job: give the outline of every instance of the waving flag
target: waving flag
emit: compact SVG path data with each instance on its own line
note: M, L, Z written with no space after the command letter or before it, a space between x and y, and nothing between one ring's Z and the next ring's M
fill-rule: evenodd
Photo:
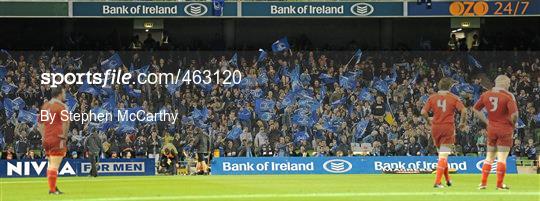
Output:
M290 45L289 45L287 37L284 37L276 41L272 44L272 51L275 52L280 52L285 50L290 49Z
M13 105L13 109L17 110L21 110L22 109L26 106L25 102L21 97L17 97L17 98L12 100Z
M259 62L263 61L267 58L267 54L266 51L262 50L264 49L259 49L259 54L257 62Z
M26 123L31 123L33 125L37 125L37 114L26 110L21 109L18 114L18 118L17 118L19 122Z
M115 69L123 65L123 63L118 53L115 53L109 58L101 62L101 68L104 70L111 69Z
M360 48L359 50L358 48L354 54L353 58L356 58L356 60L355 64L358 64L360 61L363 53Z
M0 81L1 83L4 79L7 73L7 68L4 66L0 65Z
M251 112L250 110L246 108L243 108L238 111L238 118L241 120L246 121L251 119Z
M229 61L229 63L228 61L229 65L236 67L238 67L238 55L236 52Z
M3 101L3 104L5 111L6 116L8 119L12 117L14 113L15 107L14 109L14 104L12 100L6 97L5 97Z
M260 115L259 113L264 112L271 112L275 106L275 102L271 100L261 99L256 99L255 102L255 111Z
M299 142L303 140L307 140L309 138L309 134L308 136L307 132L303 131L299 131L294 133L294 142L298 143Z
M262 121L267 121L271 120L274 116L275 115L271 112L262 112L258 114L259 119L264 120Z
M355 75L345 76L341 75L339 81L340 86L346 89L350 90L354 90L356 87L356 77Z
M258 83L262 85L263 84L264 84L268 83L268 79L267 75L266 70L265 68L261 68L261 69L257 78Z
M380 92L384 94L387 94L389 90L389 87L387 82L383 80L378 79L378 80L373 83L373 87Z
M15 86L17 85L4 83L1 88L2 92L5 94L9 94L13 92L15 92L15 90L19 87Z
M319 79L320 79L326 84L330 84L336 82L335 78L330 75L323 73L321 73L319 77Z
M235 126L228 132L228 133L226 138L228 139L235 140L239 138L242 132L242 131L241 127Z
M302 126L309 126L311 127L315 123L311 117L310 116L310 112L305 109L298 109L292 117L292 123Z
M71 112L73 112L76 108L78 104L78 102L75 98L71 93L66 93L65 95L66 103L67 107L68 105L68 110Z
M367 128L369 124L369 121L367 120L361 120L356 124L356 128L354 137L356 138L360 138L364 135Z
M470 54L468 54L468 61L469 65L476 67L478 69L482 69L483 67L480 63L475 57Z
M519 129L526 127L526 126L522 119L520 118L519 117L516 123L516 128Z
M90 85L86 82L85 82L79 87L78 92L91 94L93 96L98 96L100 93L100 91L95 87L91 85Z
M342 98L337 100L331 103L332 108L333 108L337 107L346 103L346 97L344 97Z
M362 101L366 101L373 102L374 100L374 99L373 95L372 95L367 87L363 87L365 88L362 88L360 92L358 98L360 98L358 99Z

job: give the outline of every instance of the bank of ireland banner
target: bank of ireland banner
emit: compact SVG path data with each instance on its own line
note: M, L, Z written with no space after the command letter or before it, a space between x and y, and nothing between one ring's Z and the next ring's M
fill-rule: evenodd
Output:
M212 162L212 174L217 175L238 175L261 174L376 174L385 171L418 171L435 170L437 163L437 157L417 156L398 156L396 157L343 157L339 158L333 157L261 157L255 158L233 157L226 157L214 158ZM449 167L456 170L457 173L463 173L467 174L474 173L481 173L481 170L484 158L480 157L449 157ZM517 173L516 162L514 157L510 157L507 162L507 173ZM496 163L493 163L492 172L494 173L496 169Z
M259 2L248 2L242 3L242 16L247 17L348 17L365 17L376 16L380 17L389 16L403 16L403 2L361 2L357 1L353 2L266 2L263 1Z
M98 174L101 176L126 176L149 175L155 175L155 161L152 159L102 159L98 164ZM0 160L0 177L33 177L46 176L47 164L47 160ZM64 159L59 169L59 176L85 176L89 174L91 167L89 160L75 159Z
M215 5L211 2L73 2L73 16L78 17L97 17L101 16L114 17L127 17L125 16L135 17L139 16L150 17L154 16L159 17L189 17L212 16L237 16L237 2L224 2L220 9L219 15L214 11Z

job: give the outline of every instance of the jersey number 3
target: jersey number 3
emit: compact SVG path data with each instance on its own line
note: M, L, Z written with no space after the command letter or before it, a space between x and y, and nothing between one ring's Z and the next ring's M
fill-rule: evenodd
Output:
M493 107L489 110L492 112L496 111L498 106L498 97L489 97L489 100Z
M446 100L437 100L437 107L442 108L440 109L444 112L446 112L446 107L447 103L446 105Z

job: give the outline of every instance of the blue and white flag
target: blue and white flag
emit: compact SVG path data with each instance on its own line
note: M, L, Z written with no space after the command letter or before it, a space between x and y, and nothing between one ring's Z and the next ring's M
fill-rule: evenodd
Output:
M229 139L234 140L239 138L242 132L242 131L241 127L235 126L228 132L228 133L226 138Z
M526 126L522 119L520 118L519 117L516 123L516 128L519 129L526 127Z
M115 53L109 58L101 62L101 67L104 71L108 69L115 69L122 66L123 64L123 63L118 53Z
M261 62L265 60L267 57L267 52L262 49L259 49L259 54L257 62Z
M86 82L85 82L79 87L78 92L83 93L87 93L92 95L93 96L97 96L101 94L100 91L96 87L91 85Z
M229 63L229 65L236 67L238 67L238 55L236 52L231 58L228 63Z
M372 102L374 101L374 97L373 96L367 87L363 87L365 88L362 88L360 92L358 98L360 99L358 100Z
M388 83L384 80L379 79L373 83L373 87L380 92L384 94L387 94L389 90L389 88Z
M33 125L37 125L37 113L33 113L29 111L21 109L18 114L18 118L17 118L19 122L24 123L31 123Z
M475 57L470 54L468 54L468 59L469 65L476 67L478 69L482 69L483 67L480 63Z
M356 81L356 77L355 75L345 76L341 75L340 78L339 82L340 86L348 90L352 90L356 89L356 85L357 85Z
M298 143L299 142L303 140L308 140L309 136L307 132L305 131L299 131L294 133L294 142Z
M287 37L284 37L276 41L272 44L272 51L275 52L280 52L285 50L290 49L290 45L289 45Z
M272 112L262 112L258 114L259 119L263 121L268 121L272 119L273 119L274 115Z
M347 97L343 97L343 98L337 100L331 103L332 108L334 108L342 105L345 104L347 99L345 98Z
M14 104L12 100L6 97L5 97L3 101L3 108L4 106L6 116L8 119L12 117L14 113Z
M355 131L356 131L354 136L356 137L354 138L359 138L363 136L369 124L369 121L367 120L363 120L359 121L356 125L356 129Z
M12 100L13 105L13 109L15 110L19 110L23 109L26 105L24 100L20 97L18 97Z
M330 84L336 82L335 78L328 74L322 73L321 73L319 77L319 79L326 84Z
M271 100L263 99L256 99L255 102L255 109L256 113L260 115L259 113L264 112L272 112L275 106L275 102Z
M250 110L246 108L243 108L238 111L238 118L243 121L247 121L251 119L251 112Z
M78 102L74 96L70 93L66 93L65 96L66 104L68 107L68 111L73 112L76 108L78 106Z
M2 92L5 94L9 94L15 92L15 91L18 87L16 85L12 84L4 83L1 87Z
M224 5L224 0L212 0L213 16L221 16L223 15Z
M360 62L363 52L362 53L361 49L357 49L359 50L355 50L357 51L355 52L353 57L357 59L356 60L355 64L361 63Z
M267 75L266 70L265 68L261 68L261 69L257 78L258 84L261 85L266 84L268 83L268 79Z

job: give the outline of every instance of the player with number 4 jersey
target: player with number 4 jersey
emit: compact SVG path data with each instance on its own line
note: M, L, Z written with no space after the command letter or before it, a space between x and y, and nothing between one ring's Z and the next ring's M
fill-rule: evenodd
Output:
M421 112L427 123L431 127L433 140L435 145L438 149L439 156L434 187L437 188L442 188L441 179L444 174L447 186L451 186L452 184L448 171L448 161L447 159L451 152L451 148L455 142L455 125L454 116L457 111L461 113L460 129L465 129L466 110L460 99L449 91L455 81L449 78L442 78L439 82L438 86L439 90L437 93L430 96L427 101ZM431 112L434 114L430 121L429 114Z
M473 110L476 116L487 125L487 149L486 158L483 165L482 172L482 179L479 189L485 189L487 186L487 180L496 156L497 158L496 170L497 174L497 189L502 190L509 189L508 185L503 184L504 177L506 172L506 160L513 143L512 137L518 117L518 111L515 97L508 91L510 84L510 79L505 75L499 75L495 81L495 88L482 94L477 102L474 106ZM484 108L487 113L487 118L482 111Z

